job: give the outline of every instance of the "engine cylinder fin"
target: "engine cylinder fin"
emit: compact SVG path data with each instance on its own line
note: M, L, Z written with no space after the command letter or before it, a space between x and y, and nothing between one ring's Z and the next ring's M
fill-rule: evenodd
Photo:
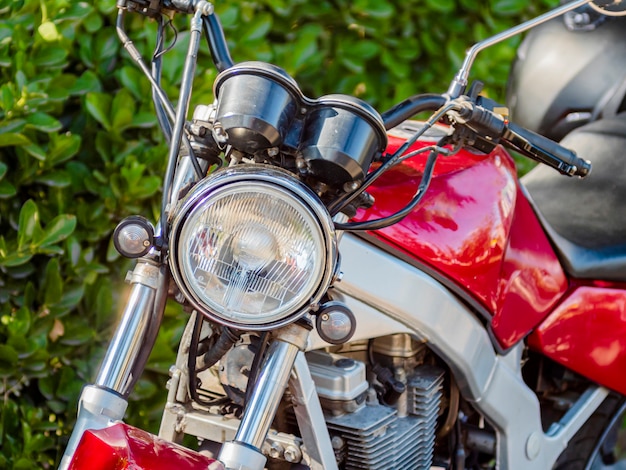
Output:
M440 408L444 375L444 370L436 366L424 365L415 369L415 373L407 379L407 388L409 395L409 414L419 420L422 426L420 431L424 437L424 441L420 445L417 465L412 468L425 469L430 468L434 451L436 426Z
M329 429L339 434L345 443L345 450L340 454L345 455L345 470L360 469L378 469L389 468L389 455L393 455L395 450L394 446L395 434L391 425L396 419L396 410L391 408L379 405L367 406L356 412L340 416L326 417Z

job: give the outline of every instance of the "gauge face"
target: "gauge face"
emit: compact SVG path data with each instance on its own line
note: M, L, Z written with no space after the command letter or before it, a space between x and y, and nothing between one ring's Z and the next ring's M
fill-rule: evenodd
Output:
M605 15L612 16L622 16L626 15L626 0L594 0L590 2L590 6L595 10Z

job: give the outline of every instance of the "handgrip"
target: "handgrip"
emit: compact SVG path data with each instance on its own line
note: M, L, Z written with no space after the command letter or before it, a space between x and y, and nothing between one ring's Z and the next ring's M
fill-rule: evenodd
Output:
M548 165L565 175L585 177L591 172L591 162L578 157L574 151L570 150L547 138L509 122L506 126L501 138L525 155L537 161Z

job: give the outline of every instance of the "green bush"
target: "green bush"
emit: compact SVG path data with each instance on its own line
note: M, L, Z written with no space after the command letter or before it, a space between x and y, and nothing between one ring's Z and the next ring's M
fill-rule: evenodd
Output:
M155 221L159 205L159 191L167 152L153 117L149 86L119 45L115 31L115 1L79 2L67 0L1 0L0 5L0 387L0 468L50 468L57 463L74 420L78 394L83 384L93 380L127 290L121 281L131 264L113 251L109 236L117 222L129 214L142 213ZM282 66L298 80L308 97L337 92L357 95L383 110L399 100L418 92L444 92L468 45L547 8L555 0L544 0L530 6L523 0L368 0L344 1L266 0L254 2L241 0L217 4L234 60L266 60ZM171 362L185 318L178 308L170 305L146 375L133 395L128 421L154 430L164 395L165 371ZM490 93L500 97L516 40L481 56L473 75L486 81ZM164 88L176 98L186 43L186 17L175 21L180 31L177 44L165 59ZM210 102L214 71L205 47L200 57L195 86L194 104ZM128 28L136 45L147 55L154 47L156 24L137 16L128 19Z

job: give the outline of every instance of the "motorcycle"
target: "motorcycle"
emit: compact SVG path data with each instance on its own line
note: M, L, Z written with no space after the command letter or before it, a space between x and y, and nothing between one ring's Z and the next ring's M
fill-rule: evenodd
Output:
M600 126L574 134L561 145L510 122L505 107L480 95L481 83L468 84L472 61L482 49L586 4L607 15L626 14L620 2L577 0L473 46L446 93L414 96L381 114L361 100L341 94L309 99L285 70L262 62L233 63L212 5L204 0L119 0L117 28L121 42L151 82L157 118L170 145L160 219L155 226L139 215L120 222L112 237L119 253L139 260L128 278L132 292L95 382L82 390L76 425L59 468L232 469L294 468L327 469L603 468L615 461L613 446L625 405L626 382L621 373L626 356L623 316L626 288L621 242L603 232L616 223L594 218L587 231L605 244L589 247L542 213L553 204L562 222L599 208L566 204L580 189L580 184L559 185L564 176L588 178L592 164L566 147L569 142L594 161L616 161L624 133L609 142ZM128 397L147 362L168 297L177 300L190 315L168 383L168 394L158 437L123 423ZM159 85L160 59L149 68L124 30L124 19L131 11L155 18L176 12L191 14L189 45L176 110ZM214 85L215 103L196 107L191 122L186 121L199 42L204 31L218 74ZM518 182L514 162L503 145L552 169L529 183L530 191ZM186 435L199 439L196 451L179 445ZM406 121L424 110L434 113L426 122ZM591 188L612 187L601 178Z

